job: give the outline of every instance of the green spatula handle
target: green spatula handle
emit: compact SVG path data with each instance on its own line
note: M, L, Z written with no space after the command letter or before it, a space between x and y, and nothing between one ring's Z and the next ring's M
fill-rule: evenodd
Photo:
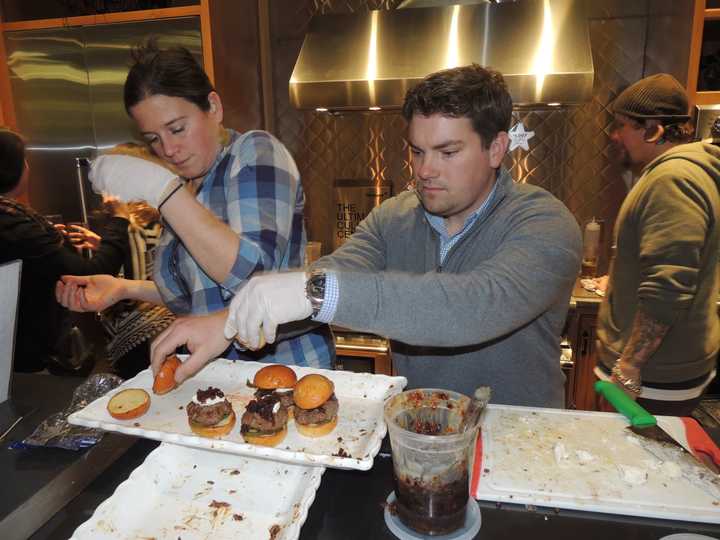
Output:
M642 428L653 426L657 424L655 417L648 412L628 396L621 389L611 382L603 381L597 381L594 386L596 392L604 397L615 409L626 417L633 426Z

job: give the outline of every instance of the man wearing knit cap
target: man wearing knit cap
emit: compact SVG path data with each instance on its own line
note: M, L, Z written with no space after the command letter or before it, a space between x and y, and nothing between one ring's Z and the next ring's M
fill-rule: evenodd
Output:
M720 148L702 143L687 143L690 137L687 95L678 81L668 74L658 74L640 80L623 91L612 104L614 124L610 137L623 165L639 173L640 177L621 206L614 229L616 250L610 273L606 298L600 309L598 324L598 362L594 372L600 378L614 382L654 414L689 415L714 377L720 339L720 323L717 312L720 241Z

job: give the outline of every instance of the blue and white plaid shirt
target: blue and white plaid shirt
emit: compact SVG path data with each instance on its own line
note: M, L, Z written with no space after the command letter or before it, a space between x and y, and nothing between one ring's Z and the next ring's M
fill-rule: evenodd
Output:
M240 246L229 276L220 284L206 274L167 224L156 250L156 261L153 278L166 306L178 315L211 313L226 308L235 293L255 272L301 267L306 240L303 218L304 194L295 162L285 147L268 132L252 131L242 134L231 131L230 143L220 152L197 193L197 200L232 228L240 236ZM257 353L239 352L240 357L261 361L329 368L331 364L331 347L326 329L320 329L270 345Z

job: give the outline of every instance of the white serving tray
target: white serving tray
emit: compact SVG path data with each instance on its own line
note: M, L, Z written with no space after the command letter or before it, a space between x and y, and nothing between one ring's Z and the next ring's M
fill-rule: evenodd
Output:
M284 441L274 448L245 444L240 431L240 419L254 392L246 383L253 380L255 372L266 364L218 359L207 366L194 377L184 382L179 388L161 396L152 394L152 374L148 369L69 417L69 423L204 449L304 465L366 470L370 469L387 429L383 416L384 401L389 397L402 391L407 383L406 378L341 371L334 371L292 366L299 378L307 373L321 373L333 380L339 404L338 425L331 434L318 438L307 438L297 432L294 421L289 422L287 435ZM236 427L223 439L210 439L194 435L189 427L185 408L197 391L208 386L220 387L232 404L237 417ZM105 410L109 399L117 392L126 388L144 388L151 396L151 404L147 414L132 420L116 420Z
M667 469L658 466L658 460L641 445L638 437L627 430L628 421L619 414L611 413L489 405L482 420L482 462L476 459L471 490L477 499L547 507L698 522L720 523L720 501L682 476L670 476ZM623 475L623 468L631 467L647 472L647 482L640 484L629 483ZM566 457L558 459L557 455L562 449Z
M217 540L256 539L297 540L325 468L287 464L217 453L163 443L117 488L113 495L98 506L91 518L76 529L71 540L107 540L150 538L158 540L189 540L210 539Z

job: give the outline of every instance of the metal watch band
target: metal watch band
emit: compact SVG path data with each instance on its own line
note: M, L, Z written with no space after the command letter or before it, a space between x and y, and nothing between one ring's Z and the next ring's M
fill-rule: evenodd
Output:
M318 316L317 315L322 307L325 297L326 272L322 270L313 270L308 274L306 282L306 296L310 302L312 309L312 316Z
M619 363L617 363L612 367L611 373L623 387L629 391L634 394L641 394L641 383L630 378L625 376L620 369Z

